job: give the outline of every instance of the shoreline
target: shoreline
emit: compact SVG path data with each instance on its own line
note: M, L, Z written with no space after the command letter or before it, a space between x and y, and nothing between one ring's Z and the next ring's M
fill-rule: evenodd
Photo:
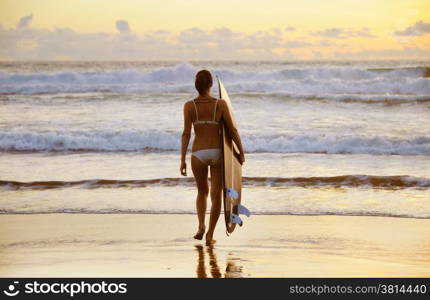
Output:
M13 212L1 213L0 211L0 216L9 216L23 215L27 216L36 215L133 215L140 216L144 215L155 216L160 215L171 216L196 216L196 214L187 212L182 213L178 212L167 213L161 212L160 213L154 212L134 212L121 211L103 212L83 212L79 211L73 212L56 212ZM391 215L373 214L375 215L368 214L364 215L356 214L347 214L341 215L333 213L334 214L301 214L269 213L259 214L261 213L253 213L252 216L283 216L306 217L371 217L384 218L417 219L430 220L430 217L423 217L400 215ZM209 216L211 212L207 211L205 215ZM220 220L223 213L221 211Z
M191 239L197 227L197 216L182 214L63 214L4 214L0 220L0 277L218 277L430 277L430 219L364 216L350 216L256 215L244 220L244 227L238 227L229 238L224 234L225 227L221 215L214 237L217 241L213 248L204 246L204 242Z

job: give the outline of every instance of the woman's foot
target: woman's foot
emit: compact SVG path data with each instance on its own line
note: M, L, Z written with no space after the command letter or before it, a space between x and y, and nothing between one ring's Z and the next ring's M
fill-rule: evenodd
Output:
M206 236L206 246L212 246L216 243L216 239L215 241L211 235L210 237L207 233Z
M194 239L201 240L202 240L203 236L205 232L205 226L203 225L204 226L199 226L199 228L198 232L194 235Z
M216 242L216 240L212 239L208 240L206 240L206 246L213 246Z

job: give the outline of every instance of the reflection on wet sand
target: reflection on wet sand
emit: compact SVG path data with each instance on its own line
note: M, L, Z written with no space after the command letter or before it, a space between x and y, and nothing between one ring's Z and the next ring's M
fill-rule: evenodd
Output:
M227 259L227 264L224 276L226 278L235 278L243 276L242 269L243 267L239 265L236 265L236 261L240 260L229 256ZM198 257L196 273L198 278L208 278L205 262L205 252L204 249L206 248L201 245L196 245L195 247L198 253ZM214 251L214 246L208 246L206 247L209 258L210 271L212 278L219 278L223 277L218 264L216 255Z

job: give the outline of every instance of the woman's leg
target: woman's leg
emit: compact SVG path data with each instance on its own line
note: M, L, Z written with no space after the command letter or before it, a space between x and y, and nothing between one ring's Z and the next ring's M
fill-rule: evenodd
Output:
M220 215L221 209L221 194L222 190L221 185L222 185L221 178L221 158L216 164L211 165L210 171L211 175L211 186L210 190L211 194L211 203L212 201L211 209L209 227L206 237L207 242L211 242L213 240L213 236L216 225Z
M205 229L205 218L207 202L208 192L209 194L208 177L208 166L201 161L197 158L192 155L191 158L191 165L192 169L196 182L198 190L196 201L196 206L199 224L199 228L197 233L194 237L197 239L202 239Z

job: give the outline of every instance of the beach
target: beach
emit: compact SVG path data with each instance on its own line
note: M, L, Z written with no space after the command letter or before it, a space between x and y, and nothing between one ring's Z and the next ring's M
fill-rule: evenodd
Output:
M33 215L3 215L0 219L1 277L297 277L428 277L430 273L430 220L426 219L350 216L252 216L228 238L223 231L225 226L221 221L215 233L217 242L213 248L191 238L196 228L196 216L188 215L100 214L37 214Z

